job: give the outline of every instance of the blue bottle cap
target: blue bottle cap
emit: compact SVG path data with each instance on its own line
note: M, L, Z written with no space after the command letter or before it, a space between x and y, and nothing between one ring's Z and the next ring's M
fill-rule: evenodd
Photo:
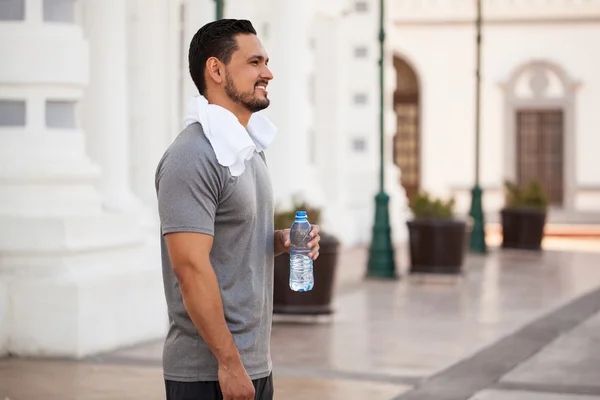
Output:
M306 211L297 211L296 213L296 217L306 217L307 214Z

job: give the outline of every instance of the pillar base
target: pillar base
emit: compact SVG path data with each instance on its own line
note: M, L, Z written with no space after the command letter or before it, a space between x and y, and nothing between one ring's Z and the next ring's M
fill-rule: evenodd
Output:
M8 286L8 294L11 306L7 348L8 353L14 356L44 357L49 356L79 358L101 352L106 352L145 341L164 337L168 326L166 306L164 300L161 273L157 257L147 260L147 249L142 248L54 258L55 269L61 267L63 273L57 276L37 277L26 274L12 278Z
M78 358L164 337L168 324L160 264L160 248L158 237L151 241L136 233L134 224L124 216L104 215L99 216L60 218L0 218L0 224L9 223L10 241L0 236L0 243L3 259L0 268L0 294L6 301L0 297L0 352L16 356L44 357L48 356ZM8 305L3 313L2 304ZM22 230L15 229L20 225Z

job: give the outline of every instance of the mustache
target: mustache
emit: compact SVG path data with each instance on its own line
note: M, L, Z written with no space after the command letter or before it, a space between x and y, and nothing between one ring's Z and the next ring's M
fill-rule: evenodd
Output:
M256 83L255 86L255 87L261 85L262 85L266 87L268 84L268 82L264 81L260 81Z

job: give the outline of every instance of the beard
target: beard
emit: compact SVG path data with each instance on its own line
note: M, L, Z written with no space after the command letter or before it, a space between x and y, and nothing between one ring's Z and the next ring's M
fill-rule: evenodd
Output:
M230 99L236 103L240 104L250 111L254 113L262 110L268 107L270 103L270 101L267 97L263 98L259 98L255 97L255 88L247 92L239 92L229 74L230 73L226 73L226 79L225 92ZM260 83L255 84L259 85Z

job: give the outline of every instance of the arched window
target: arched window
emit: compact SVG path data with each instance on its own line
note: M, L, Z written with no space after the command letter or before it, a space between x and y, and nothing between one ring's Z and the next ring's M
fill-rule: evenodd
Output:
M419 119L420 115L419 98L419 82L415 71L407 62L398 57L394 57L394 65L396 72L396 89L394 93L394 107L397 117L397 129L394 139L394 163L401 169L401 182L410 200L419 190L421 173L420 150L420 128Z

